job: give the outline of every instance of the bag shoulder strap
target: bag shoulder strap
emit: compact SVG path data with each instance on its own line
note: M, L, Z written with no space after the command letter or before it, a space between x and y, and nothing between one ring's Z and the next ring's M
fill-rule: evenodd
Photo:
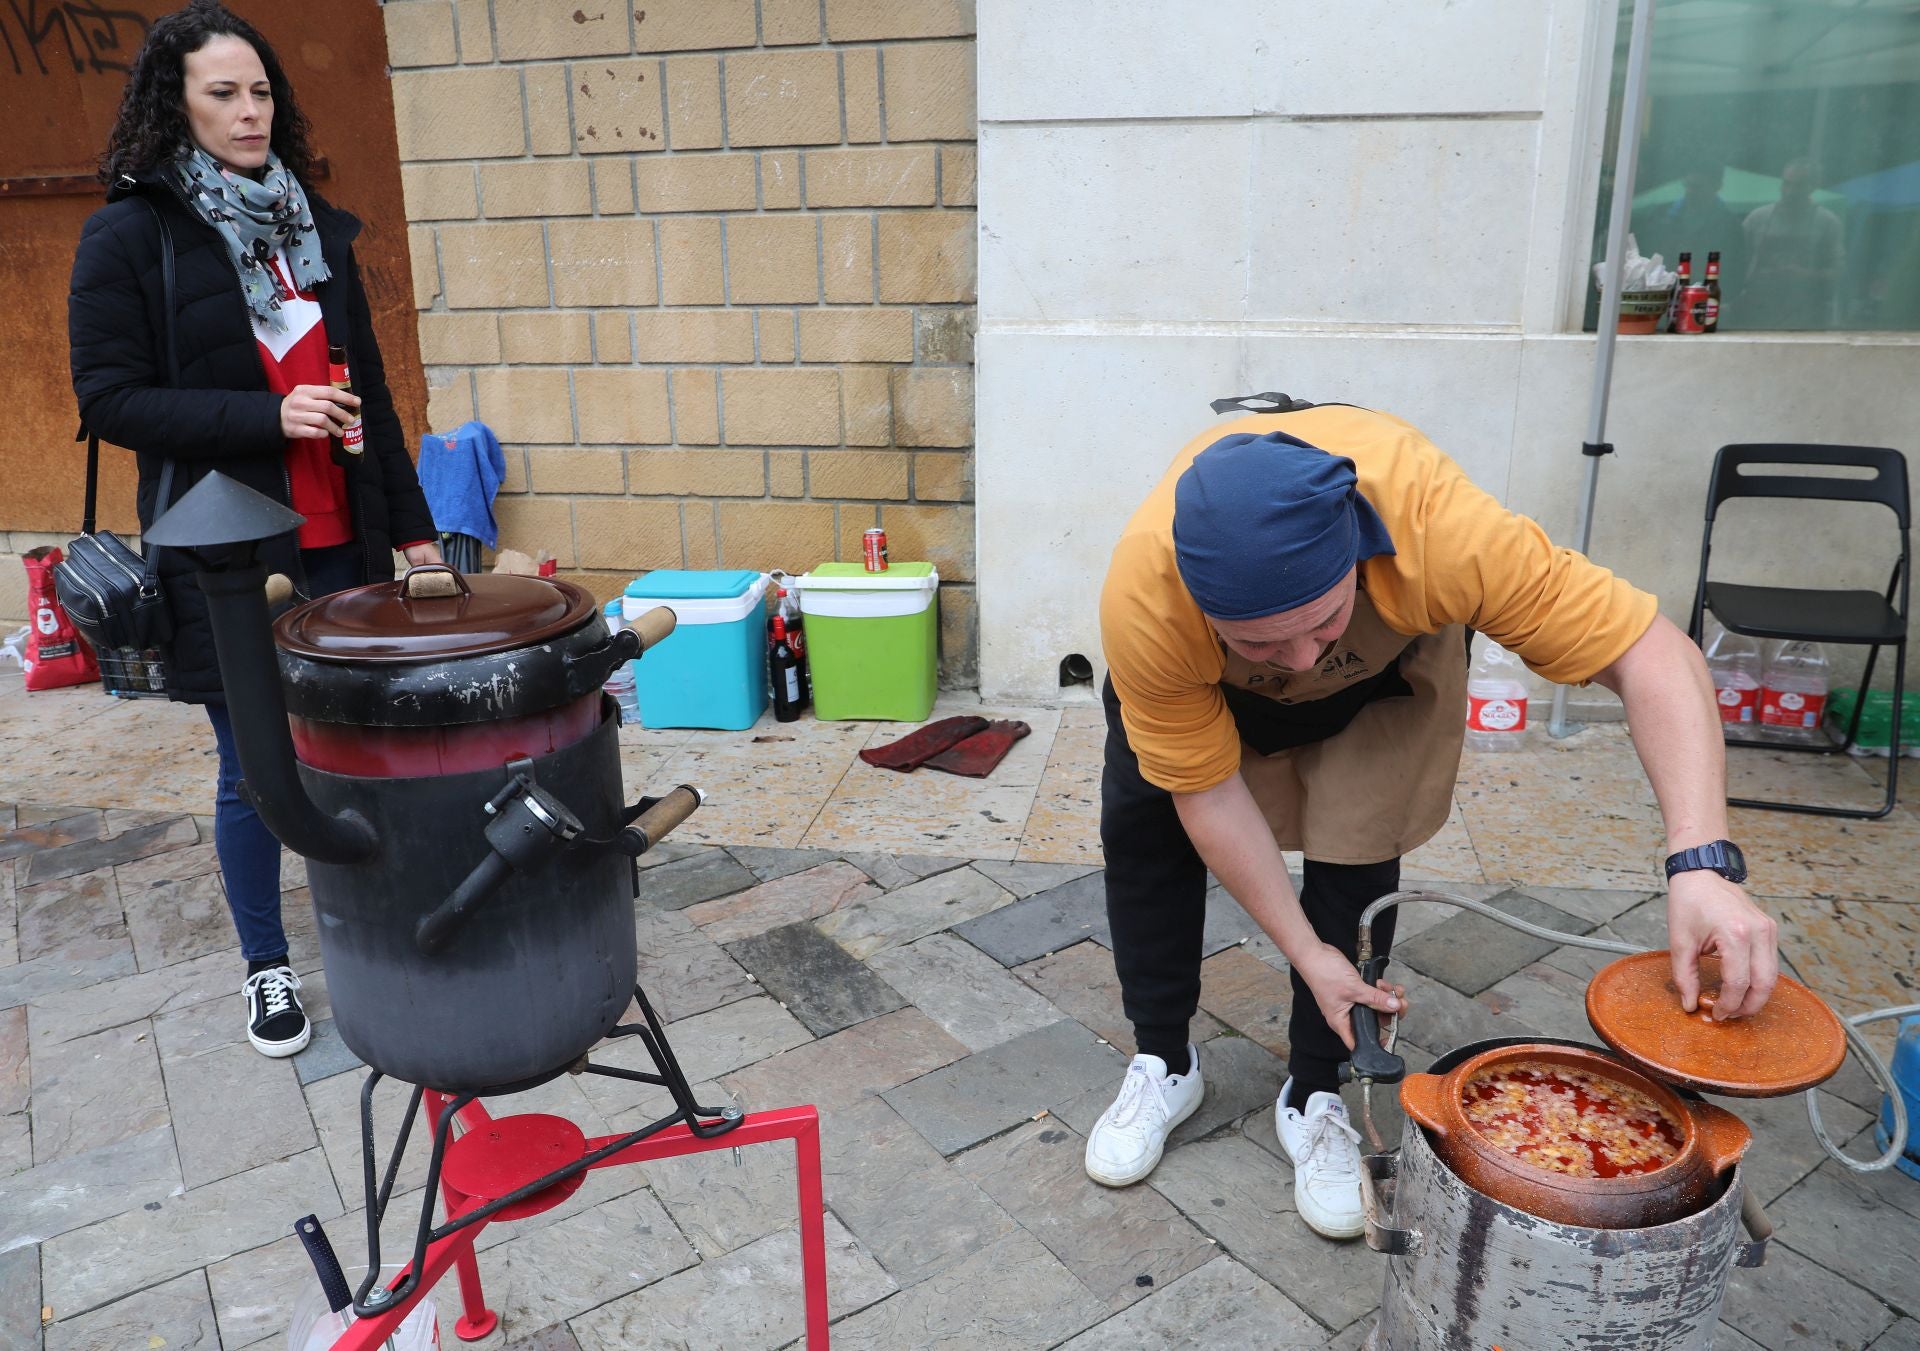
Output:
M176 294L174 246L170 230L163 215L150 197L142 196L143 200L154 216L159 236L163 294L163 317L169 386L178 389L180 384L179 366L175 332L175 308ZM169 457L164 460L156 498L156 518L172 506L172 490L176 461ZM143 539L144 566L141 590L144 595L152 595L158 591L158 546L146 545Z
M1294 399L1284 393L1270 391L1253 394L1224 397L1210 401L1210 409L1218 415L1233 412L1260 414L1267 413L1284 413L1300 411L1316 406L1308 401Z
M99 444L97 435L91 432L83 423L75 439L84 436L88 443L85 495L81 535L91 535L95 533L98 478Z
M174 328L174 314L176 287L174 249L170 230L162 214L149 198L142 196L142 200L154 217L158 233L163 295L163 314L168 382L170 387L179 387L179 370ZM96 529L99 458L99 436L83 424L80 431L86 435L88 447L85 496L81 534L92 535ZM171 456L164 461L156 501L157 509L163 513L170 505L175 463ZM145 571L142 590L153 590L157 576L157 550L149 547L145 552Z
M143 195L141 199L154 217L159 237L159 248L163 291L163 319L169 386L179 388L179 372L174 323L175 298L176 294L174 249L171 233L163 215L150 198Z

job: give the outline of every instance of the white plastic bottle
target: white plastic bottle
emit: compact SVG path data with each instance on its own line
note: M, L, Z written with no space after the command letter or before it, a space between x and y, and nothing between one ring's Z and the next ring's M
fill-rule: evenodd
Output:
M1830 683L1830 664L1820 644L1804 640L1783 643L1767 664L1762 683L1759 719L1764 729L1781 740L1813 742L1823 739L1821 728Z
M1710 619L1705 658L1714 686L1724 732L1752 735L1758 722L1764 662L1758 640L1732 632Z
M1477 653L1469 671L1465 747L1478 751L1508 751L1521 749L1526 744L1528 697L1525 668L1519 659L1483 634L1477 640Z
M623 662L611 672L604 683L605 692L614 699L619 709L621 724L639 726L640 713L637 695L637 677L634 662ZM616 632L623 623L621 602L617 599L607 604L604 611L609 629Z

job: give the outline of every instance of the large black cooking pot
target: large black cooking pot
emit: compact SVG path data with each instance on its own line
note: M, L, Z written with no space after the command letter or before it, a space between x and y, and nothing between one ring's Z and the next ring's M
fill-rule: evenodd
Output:
M262 569L253 565L197 576L206 595L247 791L272 833L305 858L335 1021L344 1042L372 1068L404 1081L450 1092L499 1091L542 1079L578 1060L617 1023L633 994L636 960L630 860L698 805L694 790L623 806L615 706L599 691L609 672L672 629L669 612L611 633L589 593L562 580L496 575L462 577L443 567L411 569L404 578L303 603L270 625ZM173 547L241 543L284 532L292 513L212 473L147 533L149 541Z
M276 621L275 638L302 782L321 811L354 809L368 820L381 847L365 860L309 863L308 873L338 1031L355 1054L392 1077L453 1092L492 1088L538 1078L583 1054L617 1022L631 997L636 974L634 923L627 859L609 846L623 825L616 714L600 688L614 665L634 652L631 634L610 635L590 594L567 582L506 574L463 578L448 569L415 569L399 580L309 601ZM486 833L501 815L487 804L511 789L555 821L554 801L573 818L558 842L538 815L527 825L535 841L555 846L543 866L507 870L489 895L435 940L421 929L495 852Z

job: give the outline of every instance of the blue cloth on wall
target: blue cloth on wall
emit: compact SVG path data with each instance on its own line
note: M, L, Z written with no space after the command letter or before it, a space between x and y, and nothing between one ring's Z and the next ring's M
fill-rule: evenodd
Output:
M496 434L483 422L469 421L447 435L430 434L422 437L418 468L419 478L437 529L444 534L468 534L480 540L490 549L498 546L498 529L491 502L504 479L504 455Z

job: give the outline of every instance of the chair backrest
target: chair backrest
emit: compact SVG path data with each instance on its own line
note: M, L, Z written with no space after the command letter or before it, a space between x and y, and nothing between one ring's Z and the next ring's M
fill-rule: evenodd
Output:
M1748 443L1725 445L1716 453L1705 517L1711 524L1721 501L1742 497L1857 501L1883 504L1893 511L1903 532L1909 527L1910 511L1908 479L1904 457L1899 451L1887 448L1783 443ZM1873 469L1872 477L1747 473L1742 470L1751 465L1777 465Z

